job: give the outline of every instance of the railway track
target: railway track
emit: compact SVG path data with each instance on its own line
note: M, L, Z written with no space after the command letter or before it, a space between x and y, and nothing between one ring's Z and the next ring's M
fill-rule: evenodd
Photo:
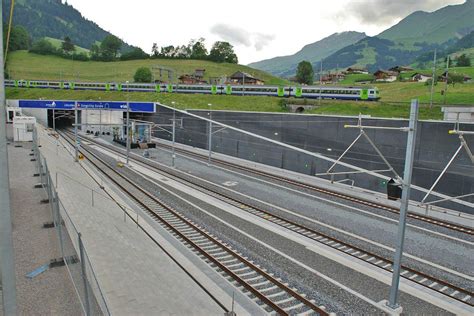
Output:
M181 176L169 172L160 168L141 157L132 154L132 159L154 169L168 177L180 182L199 191L222 201L260 218L310 239L315 242L319 243L352 257L363 261L375 267L382 269L391 273L393 272L393 262L389 259L318 231L314 229L287 219L283 217L276 215L271 212L255 206L224 193L216 191L205 185L193 182ZM462 303L474 307L474 293L470 291L440 279L407 266L402 266L401 277L411 281L431 290ZM85 139L115 152L115 153L123 155L123 152L111 145L105 145L97 142L89 138Z
M342 194L338 192L319 187L288 178L276 175L263 171L248 167L243 166L222 160L214 158L211 160L216 164L246 172L252 174L261 176L265 178L275 180L282 183L289 184L300 189L302 188L307 190L324 194L362 205L396 214L399 215L399 210L395 208L356 197L348 195ZM422 215L411 212L407 212L407 217L427 223L438 226L469 235L474 236L474 230L472 228ZM185 155L193 157L206 162L209 156L197 153L180 148L175 147L175 151ZM155 142L157 146L171 150L172 146L165 144Z
M128 178L114 169L85 145L81 145L81 152L92 164L135 201L149 216L155 220L202 259L213 267L230 282L240 289L245 292L268 312L281 315L329 315L324 306L318 306L313 300L307 299L305 294L298 293L296 289L290 287L280 279L275 277L234 249L211 234L178 211L171 208ZM68 135L64 137L72 146L74 142Z

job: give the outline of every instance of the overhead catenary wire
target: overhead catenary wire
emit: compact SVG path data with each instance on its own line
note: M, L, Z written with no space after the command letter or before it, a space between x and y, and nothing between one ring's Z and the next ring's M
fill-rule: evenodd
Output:
M9 47L10 38L12 25L14 8L15 2L15 0L11 0L11 4L10 11L9 21L7 35L5 51L4 56L4 69L7 61L7 58Z

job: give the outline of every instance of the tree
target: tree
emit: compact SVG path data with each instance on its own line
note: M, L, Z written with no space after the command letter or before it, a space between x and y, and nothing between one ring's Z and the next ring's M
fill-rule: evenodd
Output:
M134 81L137 82L144 83L148 83L152 82L152 73L150 69L146 67L141 67L139 68L138 68L134 76Z
M120 49L122 45L122 41L120 39L113 35L109 35L105 37L100 46L100 49L101 59L105 61L111 61L115 60Z
M464 81L464 75L456 73L449 73L448 76L448 84L452 84L453 86L454 87L456 83L463 83Z
M24 50L28 50L30 47L31 39L30 41L30 36L28 32L23 26L19 25L12 28L10 36L9 51Z
M206 48L204 43L205 39L203 38L198 39L200 40L191 40L188 46L189 48L190 46L191 53L190 57L191 59L195 59L202 60L207 59L208 52Z
M30 52L33 53L44 55L54 55L58 53L56 48L55 48L51 42L45 39L40 39L31 46Z
M456 66L459 67L469 67L471 66L471 62L469 58L469 57L466 56L466 54L463 54L457 58L456 61Z
M219 62L225 62L237 64L238 62L238 58L233 49L233 47L230 43L226 42L217 41L213 45L209 55L209 59L212 61Z
M64 39L64 40L61 45L62 50L67 54L69 54L75 51L75 46L72 42L70 38L71 37L66 36Z
M175 53L175 47L172 45L168 45L170 46L162 47L161 50L160 57L169 58L173 58Z
M120 60L133 60L148 59L150 56L144 52L141 48L136 47L131 50L121 55Z
M159 48L157 44L158 43L153 43L152 50L152 57L155 58L159 57L160 53L159 52Z
M90 49L90 52L91 60L95 60L96 61L100 60L100 48L97 44L93 44Z
M298 82L302 84L307 84L309 85L313 83L314 75L314 71L312 66L310 62L306 61L302 61L298 64L296 77Z

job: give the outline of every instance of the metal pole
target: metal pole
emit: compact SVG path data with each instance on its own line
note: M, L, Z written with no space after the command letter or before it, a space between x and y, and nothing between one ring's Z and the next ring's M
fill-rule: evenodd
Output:
M56 131L55 120L55 109L51 110L53 111L53 130Z
M86 313L87 316L91 315L91 310L90 306L89 293L87 277L85 263L84 246L82 240L82 234L78 232L78 238L80 255L81 267L82 275L84 290L85 297Z
M210 117L209 125L208 142L209 151L208 156L208 165L212 164L211 163L212 147L212 113L211 108L212 104L208 104L209 106L209 119Z
M436 75L436 63L437 51L435 48L434 55L433 67L432 76L431 85L430 102L430 109L432 109L433 103L434 84L434 83Z
M77 106L78 104L76 100L74 107L75 117L75 125L74 129L75 139L75 161L78 162L78 111Z
M4 82L4 72L2 68L0 72L0 164L0 272L0 279L2 287L3 303L3 315L17 315L16 292L16 286L14 262L13 250L12 231L9 180L8 159L6 129L6 108ZM0 41L0 63L4 66L3 53L3 41ZM2 21L2 2L0 2L0 21ZM3 22L0 26L0 34L3 34Z
M172 130L172 167L175 167L175 135L176 129L175 131L176 123L176 119L175 115L176 113L174 104L176 103L172 102L173 106L173 113Z
M319 105L321 105L322 93L322 80L323 64L323 60L321 60L320 67L320 76L319 74L320 79L319 96L318 106Z
M130 123L129 117L130 111L130 104L131 103L127 102L127 114L126 116L127 124L126 133L127 131L126 146L126 164L129 165L130 146L130 127L129 123Z
M99 110L99 131L101 135L102 133L102 110Z
M418 100L412 100L410 117L409 130L407 140L407 146L405 162L404 175L402 183L403 188L400 211L400 216L398 230L398 234L393 266L392 282L388 306L394 309L398 308L399 287L401 263L403 252L404 241L406 225L406 216L410 195L410 189L415 149L416 135L418 116Z
M446 78L445 85L444 95L444 99L443 103L446 104L446 99L448 86L449 74L449 69L450 57L448 54L447 58L446 69L446 75L445 80Z

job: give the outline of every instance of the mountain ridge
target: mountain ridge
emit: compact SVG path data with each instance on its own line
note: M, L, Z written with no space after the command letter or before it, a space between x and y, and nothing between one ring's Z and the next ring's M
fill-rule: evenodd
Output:
M344 47L349 43L354 43L367 36L365 33L350 31L346 32L335 33L318 41L306 45L295 54L275 57L257 62L251 63L248 66L269 72L275 75L286 77L295 74L298 63L305 59L312 63L325 58L335 52Z

